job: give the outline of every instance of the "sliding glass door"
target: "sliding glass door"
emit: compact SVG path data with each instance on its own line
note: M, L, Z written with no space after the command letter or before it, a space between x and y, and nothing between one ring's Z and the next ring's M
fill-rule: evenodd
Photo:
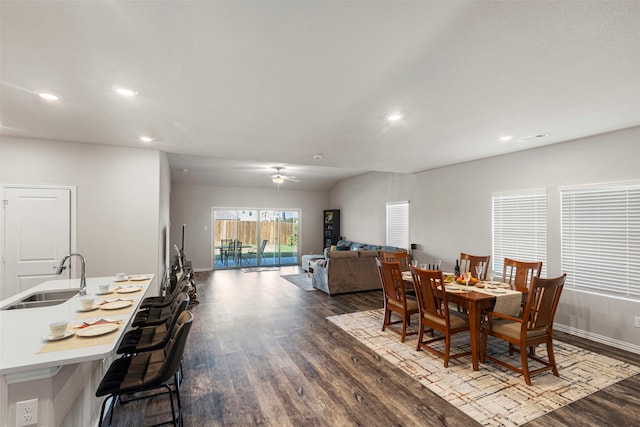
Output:
M291 210L229 209L214 208L212 212L214 257L213 262L215 269L268 266L294 265L298 263L298 234L300 213L296 210Z

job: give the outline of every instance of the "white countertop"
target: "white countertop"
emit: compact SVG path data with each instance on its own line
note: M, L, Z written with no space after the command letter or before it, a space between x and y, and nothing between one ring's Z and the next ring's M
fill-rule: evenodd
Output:
M131 313L124 315L110 315L104 311L96 310L95 319L74 320L78 315L81 296L76 295L62 304L47 307L5 310L1 309L33 294L44 291L79 289L79 279L55 280L48 281L0 302L0 374L15 377L13 382L26 381L28 376L38 376L47 371L54 372L61 366L106 358L116 350L122 336L126 330L140 303L147 293L154 278L154 274L145 274L150 278L145 281L136 282L143 286L143 296L131 297L125 294L118 296L135 299ZM87 321L97 320L104 317L124 321L116 333L118 336L111 344L61 351L36 354L45 343L41 338L49 334L49 324L56 321L67 320L70 326ZM111 284L115 286L114 277L87 278L87 296L95 296L100 284Z

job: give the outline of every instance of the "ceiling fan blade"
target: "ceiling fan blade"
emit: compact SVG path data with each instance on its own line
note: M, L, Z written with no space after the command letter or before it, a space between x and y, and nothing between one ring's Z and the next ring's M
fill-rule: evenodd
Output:
M301 182L294 176L287 176L281 175L281 176L283 179L295 182Z

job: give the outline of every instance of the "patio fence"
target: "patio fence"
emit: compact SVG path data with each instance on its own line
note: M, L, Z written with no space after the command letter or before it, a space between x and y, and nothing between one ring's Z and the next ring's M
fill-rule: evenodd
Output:
M257 221L248 221L228 220L224 219L222 220L215 220L214 224L215 230L215 245L220 245L220 239L236 239L248 245L253 245L265 239L268 239L268 245L274 245L278 240L281 245L291 245L297 243L296 230L296 224L291 222L284 222L278 221L279 227L279 232L277 236L278 227L275 221L261 221L261 238L257 236Z

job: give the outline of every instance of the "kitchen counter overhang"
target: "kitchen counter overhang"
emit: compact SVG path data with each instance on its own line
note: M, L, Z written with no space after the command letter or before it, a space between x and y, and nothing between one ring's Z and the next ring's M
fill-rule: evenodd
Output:
M143 287L141 295L133 296L114 294L113 298L120 297L133 299L132 309L126 314L113 315L107 311L97 309L95 315L95 319L78 319L81 296L77 295L60 304L46 307L15 309L7 310L8 307L34 293L58 290L79 289L80 279L50 280L0 302L0 375L4 375L7 384L22 382L53 376L62 366L107 358L114 353L121 339L142 301L146 295L155 276L147 273L148 280L136 282ZM121 321L115 337L109 344L77 348L68 350L38 353L45 343L41 337L48 335L50 323L61 320L67 320L70 326L86 320L96 320L104 317ZM107 277L87 278L87 296L96 296L100 284L111 284L116 287L115 277Z

